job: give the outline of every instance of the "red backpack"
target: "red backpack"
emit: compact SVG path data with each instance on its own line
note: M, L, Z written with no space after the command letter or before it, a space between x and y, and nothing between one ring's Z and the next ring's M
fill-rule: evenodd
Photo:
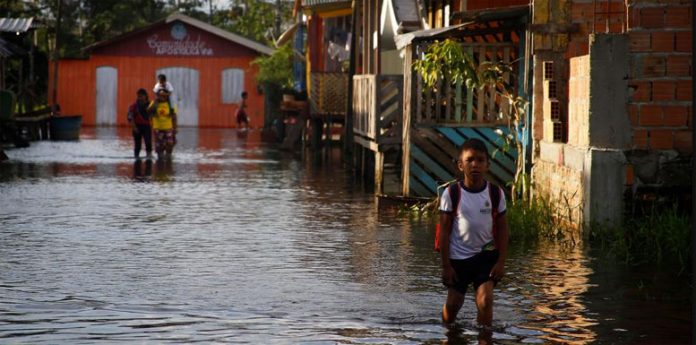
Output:
M488 184L489 196L492 203L492 210L491 214L493 219L493 227L492 229L496 248L498 247L497 243L498 243L496 224L496 219L498 215L498 209L500 202L500 195L501 191L499 187L487 181ZM450 202L453 206L454 214L453 220L458 214L460 198L460 189L463 188L463 181L458 180L455 182L451 183L446 187L449 191ZM435 238L435 251L440 252L441 223L440 225L439 221L436 225ZM452 220L452 226L455 224Z

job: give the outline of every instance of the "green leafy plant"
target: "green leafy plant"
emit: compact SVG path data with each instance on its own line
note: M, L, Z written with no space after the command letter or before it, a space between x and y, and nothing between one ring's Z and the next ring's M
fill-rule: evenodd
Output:
M259 66L259 71L256 77L257 81L261 84L271 84L286 89L292 89L293 84L292 65L293 50L289 43L275 50L274 53L268 56L263 56L255 59L251 64Z
M473 56L467 53L459 42L451 39L446 39L442 41L436 41L427 48L422 58L413 63L414 70L421 75L426 86L433 88L440 80L446 80L455 84L462 82L470 90L488 87L502 97L508 100L508 127L513 136L509 137L503 135L503 139L509 142L508 146L514 146L518 153L518 157L524 157L522 142L517 134L519 129L522 128L529 101L516 95L514 87L504 76L512 72L512 63L508 64L501 62L482 62L477 64ZM527 183L524 183L525 176L523 159L517 159L515 176L511 188L511 195L513 204L518 200L528 201L530 190Z

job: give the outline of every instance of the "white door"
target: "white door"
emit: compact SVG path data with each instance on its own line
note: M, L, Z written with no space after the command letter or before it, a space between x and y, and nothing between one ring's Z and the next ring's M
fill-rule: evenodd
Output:
M118 71L116 68L108 66L105 66L96 68L96 125L116 125L117 121L117 110L116 105L117 101Z
M180 67L170 67L157 70L155 77L160 74L164 74L174 89L171 99L172 103L177 107L177 114L178 124L184 126L198 126L198 110L199 88L199 72L195 69Z

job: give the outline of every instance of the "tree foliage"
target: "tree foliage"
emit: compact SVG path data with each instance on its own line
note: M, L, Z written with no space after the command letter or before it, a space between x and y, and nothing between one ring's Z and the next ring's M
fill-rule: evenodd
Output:
M251 63L259 66L259 71L256 77L258 82L264 84L262 83L272 84L287 89L291 89L293 84L292 65L292 59L293 51L290 44L285 44L277 49L271 56L263 56L256 59Z
M61 6L61 18L59 47L56 55L61 58L86 58L88 53L84 48L96 43L153 23L176 11L254 40L270 45L282 26L291 23L291 9L286 2L281 7L259 0L230 0L225 8L218 8L209 0L0 0L0 17L35 18L35 33L21 35L3 34L3 38L28 49L36 40L34 65L35 79L30 81L9 80L10 88L21 84L25 87L31 86L34 93L39 97L44 98L47 87L45 81L48 77L47 59L55 54L56 28L59 2ZM19 75L20 64L14 62L8 65L8 75ZM25 60L24 69L30 64ZM22 75L28 76L26 69Z

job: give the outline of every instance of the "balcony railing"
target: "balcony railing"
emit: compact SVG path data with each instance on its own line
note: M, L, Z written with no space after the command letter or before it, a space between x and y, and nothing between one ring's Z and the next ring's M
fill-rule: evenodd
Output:
M403 117L403 75L356 75L353 79L354 91L353 95L354 133L365 138L375 142L380 145L397 145L401 143L401 136Z
M414 80L416 84L413 107L415 122L421 124L449 124L474 125L493 125L507 123L510 111L508 100L500 96L493 87L487 87L480 89L470 90L460 82L456 83L445 80L441 80L432 88L425 86L420 75L414 72ZM475 62L481 63L485 61L511 63L518 53L513 43L505 42L503 43L472 43L464 44L464 50L474 57ZM507 73L504 77L505 82L512 82L515 78L514 74L517 69L513 63L513 73Z

